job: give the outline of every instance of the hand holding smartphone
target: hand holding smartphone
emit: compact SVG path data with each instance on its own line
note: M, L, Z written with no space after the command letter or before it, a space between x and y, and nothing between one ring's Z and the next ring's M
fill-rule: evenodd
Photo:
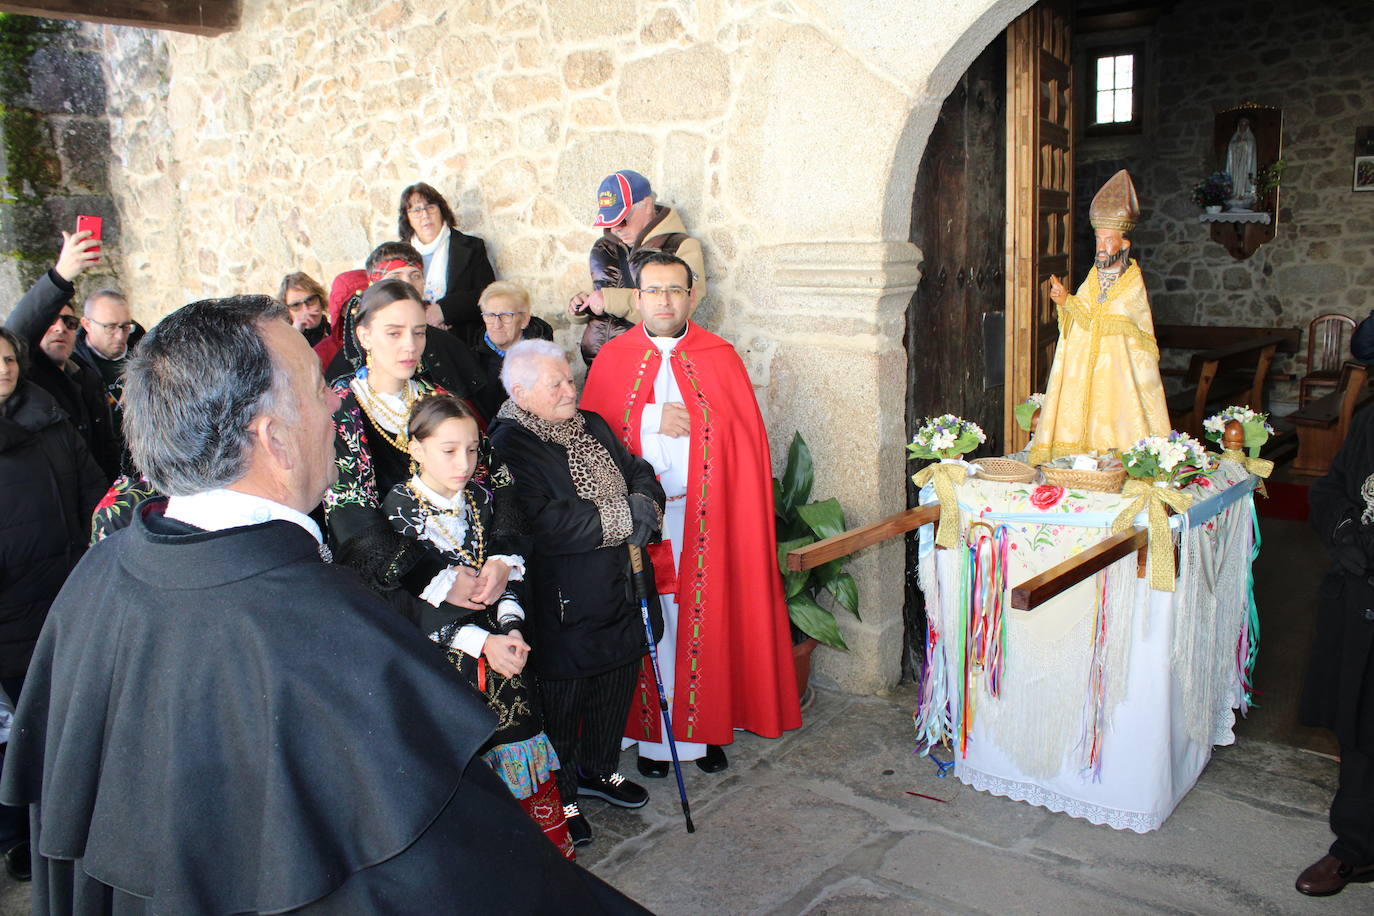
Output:
M76 232L87 231L91 232L90 238L98 242L102 239L102 231L103 221L101 217L85 215L77 215ZM87 250L98 254L101 250L100 246L96 245Z

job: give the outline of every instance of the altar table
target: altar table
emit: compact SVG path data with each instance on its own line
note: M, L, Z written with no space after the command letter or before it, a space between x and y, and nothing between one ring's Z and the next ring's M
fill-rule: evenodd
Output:
M930 743L946 740L954 752L953 774L972 787L1115 828L1145 832L1158 828L1197 780L1214 746L1233 743L1234 709L1244 708L1246 657L1255 639L1250 572L1257 536L1252 492L1256 481L1238 465L1225 460L1212 480L1188 487L1195 504L1169 521L1179 553L1176 591L1155 591L1139 576L1134 552L1030 612L1005 607L999 696L992 696L986 671L979 671L964 687L968 582L976 577L966 545L935 551L931 524L921 529L919 571L927 605L928 628L918 736ZM961 528L967 537L970 521L1002 527L1008 543L1005 585L1010 588L1109 537L1112 521L1132 500L1121 495L968 479L957 488ZM963 725L962 696L970 696L968 724ZM936 499L928 486L921 503ZM1144 511L1134 524L1146 526Z

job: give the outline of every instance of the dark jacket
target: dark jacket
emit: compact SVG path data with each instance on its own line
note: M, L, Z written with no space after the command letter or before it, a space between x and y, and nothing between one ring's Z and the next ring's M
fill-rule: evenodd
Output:
M92 460L85 444L50 394L29 382L23 380L0 410L0 490L3 508L0 512L0 677L18 677L25 674L33 648L49 608L88 543L91 513L105 491L104 476Z
M465 234L451 228L448 247L447 292L438 301L453 334L469 346L474 346L481 340L484 330L477 299L485 288L496 279L483 239Z
M51 611L20 700L0 791L6 804L33 804L34 912L149 914L276 912L413 913L419 900L444 901L477 912L544 913L643 912L558 853L478 754L496 719L432 643L395 615L349 571L322 562L314 538L286 520L207 533L164 517L155 501L143 504L133 525L89 550Z
M122 429L123 413L122 403L123 383L122 376L115 384L107 383L98 361L103 358L94 352L88 341L85 327L78 332L74 353L84 364L94 370L96 378L100 381L107 408L111 417L111 429L118 446L120 457L120 475L131 475L135 473ZM127 339L127 353L131 354L146 332L137 322Z
M496 351L485 341L485 330L483 336L471 350L485 378L485 385L473 401L489 423L508 397L499 375L504 362L504 355ZM553 340L552 327L543 319L533 316L521 336L525 340L534 339Z
M1370 668L1374 649L1374 535L1374 527L1361 523L1367 505L1360 491L1374 471L1374 410L1357 413L1348 437L1333 462L1330 473L1310 487L1310 521L1325 544L1332 547L1335 528L1348 518L1355 524L1354 539L1370 560L1368 574L1356 577L1334 562L1319 586L1317 627L1301 710L1302 721L1333 730L1342 746L1357 748L1369 755L1374 755L1374 671Z
M1367 364L1374 364L1374 310L1371 314L1358 324L1352 335L1350 343L1351 354L1355 359Z
M52 395L85 441L96 463L106 475L107 484L120 473L120 444L107 403L99 372L75 351L69 362L73 371L64 370L45 355L39 345L47 330L57 318L61 308L71 300L75 288L53 270L49 270L25 294L6 320L5 326L26 340L29 345L31 366L26 378Z
M532 547L526 558L530 597L527 607L528 639L539 675L552 680L592 676L637 660L648 652L639 603L633 592L625 544L602 547L603 530L597 505L576 495L565 448L542 440L513 420L498 417L489 428L492 445L515 479L515 495L528 521ZM582 410L588 432L606 448L627 482L629 492L647 495L662 508L666 499L650 464L628 452L600 416ZM662 618L656 594L650 594L650 610L655 639L662 635ZM647 581L653 583L652 569L646 569Z

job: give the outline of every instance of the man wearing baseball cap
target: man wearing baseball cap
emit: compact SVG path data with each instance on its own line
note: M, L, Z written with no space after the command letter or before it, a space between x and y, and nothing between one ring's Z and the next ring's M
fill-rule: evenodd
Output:
M658 204L648 179L638 172L625 169L610 174L600 183L597 194L597 216L592 226L604 229L603 235L591 248L589 263L594 291L577 293L569 302L569 314L590 317L592 325L584 336L582 350L588 363L605 340L622 332L638 320L634 297L635 279L633 271L636 258L651 251L661 251L678 256L690 266L699 302L707 293L701 244L689 235L678 213L669 206Z

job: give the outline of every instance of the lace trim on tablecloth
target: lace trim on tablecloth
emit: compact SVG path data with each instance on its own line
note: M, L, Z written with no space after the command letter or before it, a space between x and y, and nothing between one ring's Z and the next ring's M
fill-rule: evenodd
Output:
M1054 792L1035 784L1004 779L980 772L958 761L954 771L961 781L977 790L1042 807L1052 812L1061 813L1099 825L1104 825L1117 829L1145 833L1158 829L1170 812L1161 815L1150 813L1128 812L1089 803Z

